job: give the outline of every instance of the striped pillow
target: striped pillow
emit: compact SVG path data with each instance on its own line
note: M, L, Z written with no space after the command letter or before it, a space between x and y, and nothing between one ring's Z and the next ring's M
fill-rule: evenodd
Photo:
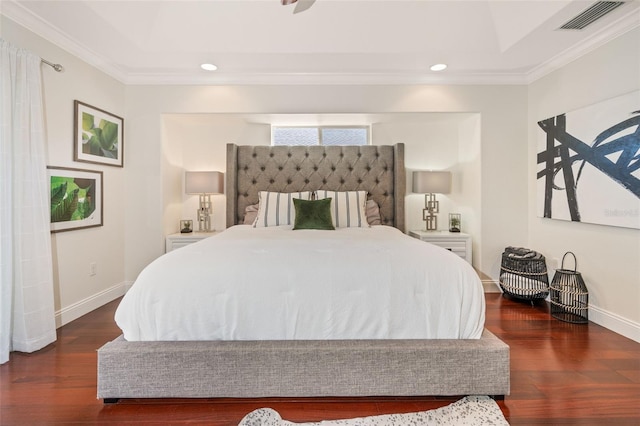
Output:
M332 198L331 211L333 223L336 228L355 227L369 227L366 216L366 207L367 195L366 191L348 191L340 192L336 191L316 190L317 199Z
M264 227L286 225L293 225L295 221L295 210L293 202L294 198L309 200L311 199L311 192L307 191L302 192L284 193L264 191L259 191L259 204L257 216L253 223L253 227Z

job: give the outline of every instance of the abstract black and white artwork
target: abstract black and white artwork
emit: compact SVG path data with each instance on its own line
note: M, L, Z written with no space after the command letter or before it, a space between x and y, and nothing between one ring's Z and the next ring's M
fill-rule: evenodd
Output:
M614 98L577 110L539 121L540 137L537 158L537 205L539 217L640 229L640 90Z

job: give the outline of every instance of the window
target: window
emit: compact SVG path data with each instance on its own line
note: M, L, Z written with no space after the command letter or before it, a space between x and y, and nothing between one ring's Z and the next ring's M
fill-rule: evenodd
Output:
M272 127L272 145L318 145L320 142L318 128L308 127Z
M312 145L368 145L369 141L369 126L339 126L332 127L328 126L308 127L280 127L272 126L272 145L301 145L305 146Z

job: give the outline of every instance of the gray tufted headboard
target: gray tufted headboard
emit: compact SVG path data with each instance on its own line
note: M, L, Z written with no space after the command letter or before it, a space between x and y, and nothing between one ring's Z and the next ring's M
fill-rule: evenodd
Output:
M233 144L227 144L226 196L227 200L227 227L242 223L246 206L258 203L258 191L290 192L323 189L340 191L355 190L365 190L379 205L383 224L393 226L404 232L404 200L406 184L404 161L404 143L391 146L241 146Z

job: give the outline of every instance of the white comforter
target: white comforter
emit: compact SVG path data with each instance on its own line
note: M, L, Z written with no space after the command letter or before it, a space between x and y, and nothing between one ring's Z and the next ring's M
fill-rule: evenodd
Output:
M342 228L335 231L295 230L287 227L253 228L247 225L237 225L217 235L171 252L157 259L144 269L117 309L115 319L128 341L214 340L357 339L479 339L484 326L485 310L483 290L478 276L469 264L449 251L410 237L391 227Z

